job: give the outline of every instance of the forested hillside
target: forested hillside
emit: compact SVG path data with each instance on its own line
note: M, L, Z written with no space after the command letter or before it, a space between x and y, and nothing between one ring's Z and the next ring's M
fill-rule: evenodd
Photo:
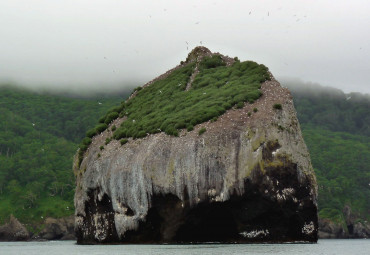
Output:
M122 101L122 96L112 96L108 99L96 97L92 98L71 98L49 94L42 94L9 87L0 87L0 223L12 213L23 222L39 221L48 216L57 217L73 214L73 198L75 182L72 170L72 159L78 147L78 143L85 135L86 130L94 125L97 119L113 106Z
M0 87L0 224L12 213L23 222L42 221L46 216L58 217L73 214L74 177L72 171L72 159L85 132L97 124L100 117L105 115L111 107L118 105L129 94L112 95L108 97L72 97L43 94L7 87ZM360 219L370 218L370 97L359 93L345 94L339 90L313 86L295 86L291 84L285 84L291 89L305 140L309 149L319 184L319 216L341 222L343 218L342 208L347 204L358 214Z
M370 96L358 93L344 94L341 90L309 84L286 83L293 95L294 101L304 138L310 152L313 166L315 170L319 186L319 217L328 218L338 222L343 222L343 209L346 205L351 207L352 211L357 214L359 219L365 219L370 220Z

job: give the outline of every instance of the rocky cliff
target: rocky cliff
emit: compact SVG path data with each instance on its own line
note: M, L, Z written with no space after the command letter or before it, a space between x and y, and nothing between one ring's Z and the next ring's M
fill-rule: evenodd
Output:
M4 224L5 225L0 226L0 241L25 241L29 239L30 237L29 233L25 227L12 215L11 215L8 223Z
M186 243L209 242L234 242L241 243L254 242L317 241L318 224L317 217L317 190L315 177L308 152L302 137L291 95L287 89L282 87L272 76L260 84L262 95L257 99L229 109L216 119L196 125L193 130L179 129L177 136L171 136L163 132L148 134L140 139L129 138L127 144L116 140L109 141L113 135L112 127L118 127L127 120L128 116L119 117L111 122L106 130L94 136L91 143L81 157L76 155L74 163L74 171L77 178L77 184L75 196L75 227L78 243ZM179 67L192 63L196 63L183 93L192 90L191 83L198 74L199 61L205 56L214 55L207 48L198 48L190 54L186 62ZM220 55L227 67L233 65L234 60ZM152 87L155 80L144 86L142 90ZM156 80L164 79L169 74L165 74ZM134 94L129 100L141 96Z
M351 208L349 206L345 206L343 211L344 217L343 222L334 222L328 219L319 219L319 230L318 234L319 238L326 239L333 239L354 238L362 238L366 239L370 237L370 223L365 220L359 220L359 216L352 212Z
M9 221L3 225L0 225L0 241L27 241L31 240L35 241L46 240L75 240L76 238L74 234L74 216L71 216L57 219L53 218L47 218L42 222L30 223L25 225L21 223L11 214Z

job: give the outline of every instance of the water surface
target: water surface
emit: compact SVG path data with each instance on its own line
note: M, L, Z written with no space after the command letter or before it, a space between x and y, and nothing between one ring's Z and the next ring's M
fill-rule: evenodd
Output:
M213 255L221 255L228 254L232 255L247 254L270 255L274 254L295 255L346 255L348 254L365 255L370 255L370 240L319 240L318 244L213 244L191 245L94 245L90 246L84 245L76 245L76 241L59 241L37 242L0 242L0 255L11 255L49 255L58 254L87 255L109 254L126 255L186 255L190 254Z

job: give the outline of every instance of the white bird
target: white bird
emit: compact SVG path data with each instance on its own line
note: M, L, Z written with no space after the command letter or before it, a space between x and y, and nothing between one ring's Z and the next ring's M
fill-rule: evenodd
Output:
M97 103L100 105L103 103L99 102Z
M33 126L36 126L34 125L36 124L32 123Z

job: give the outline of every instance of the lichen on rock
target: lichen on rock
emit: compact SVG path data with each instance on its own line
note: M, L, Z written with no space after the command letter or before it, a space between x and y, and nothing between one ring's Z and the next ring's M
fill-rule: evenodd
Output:
M103 151L98 148L113 135L109 128L94 137L79 165L76 155L74 170L77 177L77 186L75 196L75 226L78 243L187 243L216 241L217 242L252 242L317 241L317 193L316 180L307 149L303 140L290 93L271 76L271 80L261 83L262 96L252 103L245 103L243 107L229 109L214 121L209 121L196 125L192 131L180 130L178 137L168 135L163 132L148 135L140 139L130 139L123 146L117 139L104 146ZM125 120L119 117L110 124L117 126ZM282 109L274 109L274 104L280 104ZM194 58L195 54L189 54L188 62ZM206 128L206 132L199 136L201 128ZM208 55L213 53L204 50Z

